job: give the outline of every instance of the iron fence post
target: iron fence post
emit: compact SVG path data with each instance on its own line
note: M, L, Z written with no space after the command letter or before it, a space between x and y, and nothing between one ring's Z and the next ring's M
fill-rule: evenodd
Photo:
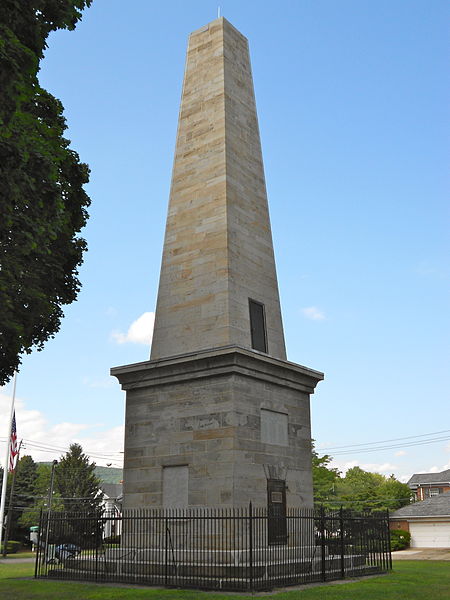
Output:
M100 541L99 540L100 534L101 518L99 514L95 514L94 520L95 526L95 580L99 579L98 578L98 550Z
M325 540L325 510L323 504L320 509L320 526L321 548L321 565L322 581L326 581L326 563Z
M250 579L250 588L253 592L253 518L252 503L250 500L249 507L249 557Z
M169 528L167 515L166 514L165 525L165 563L164 567L165 575L165 584L167 587L168 577L168 536Z
M41 554L40 550L41 544L41 536L43 521L43 510L41 506L40 510L38 535L36 547L36 551L35 570L34 577L37 578L38 572L38 563L40 563Z
M390 528L390 524L389 509L387 509L386 512L386 523L387 545L387 549L389 557L388 559L389 569L390 570L392 570L392 550L391 545Z
M339 512L340 532L340 543L341 565L341 578L344 579L345 577L345 548L344 527L343 508L342 505Z

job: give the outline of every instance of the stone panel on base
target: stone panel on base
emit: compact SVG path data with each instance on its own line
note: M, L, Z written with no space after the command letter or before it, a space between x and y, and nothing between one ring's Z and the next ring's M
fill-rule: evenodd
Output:
M153 361L149 361L112 369L112 374L118 378L127 394L125 445L127 449L124 468L124 508L162 507L163 467L187 465L189 474L188 506L246 506L250 501L263 506L267 504L267 478L286 480L288 507L312 507L312 486L310 456L311 433L310 429L309 396L323 374L301 366L238 347L229 347ZM288 445L266 443L261 440L261 409L283 413L288 416Z

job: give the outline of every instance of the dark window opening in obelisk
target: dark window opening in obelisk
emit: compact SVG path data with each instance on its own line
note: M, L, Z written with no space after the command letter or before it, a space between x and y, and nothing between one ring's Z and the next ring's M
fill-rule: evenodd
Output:
M262 352L267 353L267 341L264 305L249 298L250 325L251 331L252 348Z

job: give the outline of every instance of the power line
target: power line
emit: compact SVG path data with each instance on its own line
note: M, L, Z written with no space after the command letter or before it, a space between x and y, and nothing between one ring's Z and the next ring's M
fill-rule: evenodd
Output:
M30 447L41 452L53 453L58 452L67 452L71 449L69 447L55 446L48 444L31 440L22 437L25 445ZM83 453L93 458L106 459L119 459L124 452L118 451L110 452L110 453L98 451L90 452L87 450L83 450ZM7 441L8 438L1 437L0 441Z
M104 460L113 461L118 460L118 458L106 456L97 456L90 454L86 453L87 457L98 460ZM54 454L54 450L50 450L31 448L34 450L47 453ZM27 448L25 445L25 449Z
M358 444L352 444L340 446L318 447L317 450L336 450L378 445L390 442L395 442L404 440L421 438L450 432L450 430L443 430L434 432L412 436L375 441L376 442L369 442ZM45 449L49 451L52 450L64 452L68 451L69 447L57 446L41 442L23 438L24 443L37 448ZM91 456L106 457L111 457L118 454L122 454L122 451L117 451L106 453L99 451L90 452L84 449L84 453ZM6 441L7 437L0 437L0 441ZM435 441L439 441L445 438L439 438Z
M334 450L367 446L382 444L390 442L395 442L403 440L413 439L430 436L446 433L450 433L450 430L441 430L443 431L432 432L424 434L399 438L397 438L359 444L343 445L345 446L320 447L317 449L324 450Z
M70 451L70 448L56 448L51 446L47 446L43 444L38 444L34 442L26 441L25 440L24 445L25 450L28 447L29 450L33 450L37 452L45 452L49 454L66 453ZM83 450L83 454L91 458L99 460L112 460L110 461L118 460L122 458L123 452L118 451L110 454L97 452L90 452L87 450ZM0 441L6 441L6 438L0 438Z
M30 446L44 448L57 451L64 452L68 451L70 448L66 447L56 446L23 438L23 441ZM107 452L95 451L91 452L83 450L84 453L94 456L94 455L110 457L122 453L119 451L111 452Z
M333 456L340 455L345 455L359 453L368 453L395 449L406 448L416 446L420 446L450 440L450 436L441 437L417 442L406 443L384 446L380 446L371 448L347 450L339 452L333 452Z
M439 431L423 434L364 443L339 446L325 447L320 447L316 450L325 451L332 451L333 456L340 456L358 453L367 453L411 447L425 445L449 440L450 436L443 436L426 439L419 439L450 432L450 430ZM62 452L68 452L71 448L51 445L23 438L24 443L36 451L49 453ZM122 465L115 462L122 457L123 452L117 451L111 453L91 452L84 450L82 452L93 459L114 461L115 468L121 468ZM1 437L0 441L7 441L7 438ZM389 444L391 442L403 442L403 443ZM417 440L404 443L406 440ZM390 445L379 445L381 444L388 444Z

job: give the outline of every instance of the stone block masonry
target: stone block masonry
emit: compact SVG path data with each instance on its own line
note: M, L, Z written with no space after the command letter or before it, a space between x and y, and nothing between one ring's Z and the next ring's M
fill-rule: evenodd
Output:
M124 508L205 506L222 507L256 505L268 507L269 513L281 518L289 507L312 507L311 444L309 398L323 374L287 361L248 45L246 38L222 17L193 33L189 38L156 311L150 361L111 369L126 392L126 411L124 479ZM286 534L272 531L273 542L286 541Z
M224 19L219 19L190 35L187 55L159 288L151 357L153 359L233 344L251 349L251 340L248 303L250 298L264 304L269 354L284 360L286 356L262 158L247 39Z
M111 371L119 379L127 393L126 435L125 442L125 508L163 507L163 469L186 465L189 477L187 506L245 506L250 500L259 506L267 504L267 478L286 481L288 506L312 506L311 444L309 397L322 374L305 367L235 347L206 351L116 368ZM282 446L261 440L261 411L287 415L287 444Z

